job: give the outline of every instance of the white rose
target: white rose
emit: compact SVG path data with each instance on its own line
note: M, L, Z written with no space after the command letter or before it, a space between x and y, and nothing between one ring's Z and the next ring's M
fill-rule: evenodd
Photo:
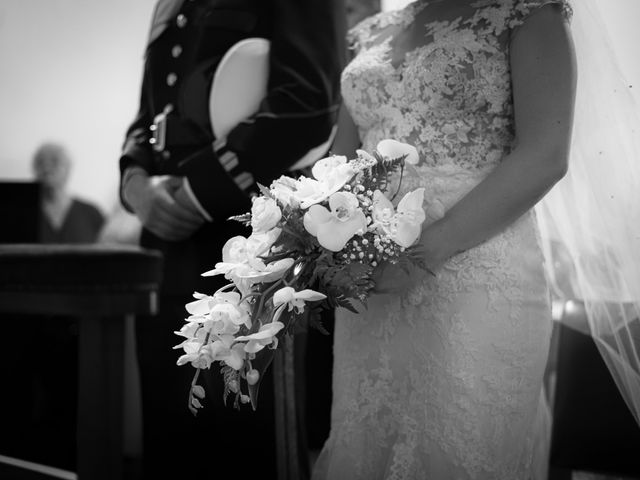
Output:
M262 196L254 198L251 210L251 224L254 232L259 233L266 232L274 228L282 217L282 213L275 200Z
M293 206L295 202L293 195L296 189L297 181L290 177L284 175L273 181L270 187L270 191L277 201L286 206Z
M327 198L326 191L326 187L318 180L302 176L298 179L295 190L292 196L293 196L294 201L300 204L301 208L308 208L308 206L321 202Z

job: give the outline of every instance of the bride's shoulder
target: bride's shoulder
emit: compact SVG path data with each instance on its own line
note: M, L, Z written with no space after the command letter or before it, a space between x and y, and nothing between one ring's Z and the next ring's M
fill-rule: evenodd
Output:
M349 47L356 52L358 51L375 37L375 32L379 31L384 24L384 17L387 12L380 12L365 18L357 23L347 32L347 39Z

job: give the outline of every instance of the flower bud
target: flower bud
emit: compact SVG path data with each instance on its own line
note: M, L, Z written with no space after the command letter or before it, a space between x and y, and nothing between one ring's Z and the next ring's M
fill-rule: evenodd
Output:
M259 372L255 369L252 369L247 372L246 376L247 382L250 385L255 385L258 381L260 376Z

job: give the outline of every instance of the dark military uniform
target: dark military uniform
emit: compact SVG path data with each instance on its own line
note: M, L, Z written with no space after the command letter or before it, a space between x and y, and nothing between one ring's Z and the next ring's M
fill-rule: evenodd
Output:
M141 167L151 175L183 175L202 208L212 219L185 242L166 242L144 229L141 240L142 246L161 250L166 256L159 317L138 320L136 334L143 398L145 469L147 478L194 478L205 464L210 476L234 471L239 478L250 478L257 473L262 478L275 478L276 462L274 439L272 388L268 376L262 382L258 412L246 408L240 413L222 405L222 386L218 372L204 376L215 383L209 388L204 408L195 420L186 408L190 379L195 371L189 366L176 367L178 352L170 348L181 340L171 332L179 329L185 316L184 306L194 291L213 293L224 279L199 276L220 261L222 246L231 236L248 233L236 223L225 220L230 216L250 210L249 194L258 183L268 185L312 148L326 141L337 118L339 77L342 66L345 12L341 0L160 0L156 6L146 53L140 107L137 117L129 129L120 162L121 173L131 166ZM222 56L235 43L248 37L262 37L271 40L268 91L258 113L235 127L223 144L213 136L209 118L208 101L212 77ZM164 112L162 145L152 144L154 118Z

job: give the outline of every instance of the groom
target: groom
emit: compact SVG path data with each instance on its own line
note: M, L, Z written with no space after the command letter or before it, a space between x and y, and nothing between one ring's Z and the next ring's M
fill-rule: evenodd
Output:
M286 171L308 151L326 141L335 122L339 99L339 80L344 50L344 8L339 0L160 0L156 5L146 49L140 108L127 132L120 162L122 204L139 218L144 226L140 244L163 252L165 262L158 316L138 319L135 333L143 394L144 478L203 478L234 473L241 478L276 478L273 388L269 375L262 381L258 411L247 408L240 412L222 404L223 385L217 366L203 376L209 381L205 406L195 419L186 407L193 367L175 365L179 354L171 348L180 341L172 332L179 330L185 317L184 307L194 291L212 293L223 284L218 277L204 279L199 275L221 261L222 246L231 236L248 234L238 223L226 221L228 217L250 210L250 194L257 190L257 183L267 185ZM234 44L251 36L270 39L268 91L257 113L234 127L223 142L212 134L208 99L213 75L223 55Z

